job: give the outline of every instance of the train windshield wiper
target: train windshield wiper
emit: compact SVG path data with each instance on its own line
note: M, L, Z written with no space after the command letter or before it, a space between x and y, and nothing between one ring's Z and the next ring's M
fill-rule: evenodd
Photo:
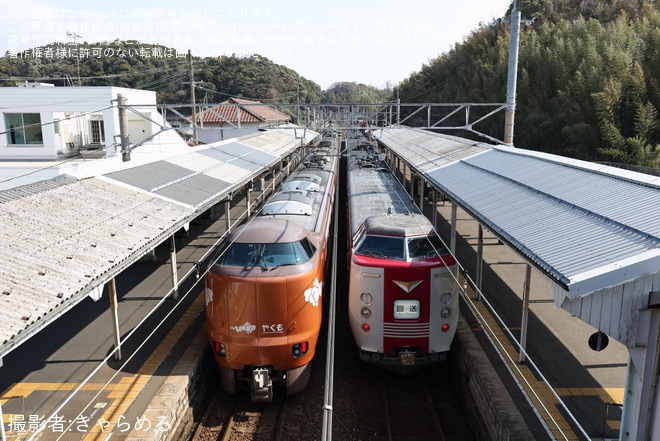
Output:
M255 267L256 265L258 260L258 256L257 252L253 252L251 256L249 261L244 265L243 269L245 270L249 270Z
M296 263L288 262L290 263L284 263L278 264L272 267L267 268L271 271L272 271L280 267L287 266L294 266L298 264Z
M373 250L365 249L364 250L360 250L356 251L356 254L373 257L385 257L385 255L381 252Z
M263 272L268 269L265 263L264 255L266 246L267 245L261 244L257 246L257 248L252 254L249 261L244 265L244 270L252 270L255 266L259 265Z
M259 264L262 271L267 271L268 268L266 264L264 256L266 251L266 244L263 244L259 246L258 252L257 263Z

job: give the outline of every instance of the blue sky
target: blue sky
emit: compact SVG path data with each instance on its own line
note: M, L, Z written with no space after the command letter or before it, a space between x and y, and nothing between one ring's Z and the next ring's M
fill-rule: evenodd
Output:
M506 0L468 0L458 1L436 0L381 0L377 2L362 2L342 0L306 2L253 0L248 2L208 1L183 2L118 0L111 2L32 0L21 2L0 0L0 50L14 52L54 42L133 40L175 48L185 54L190 49L195 56L246 55L259 54L296 71L326 89L336 81L353 81L378 87L393 86L463 40L482 23L489 23L494 18L503 17L510 3Z

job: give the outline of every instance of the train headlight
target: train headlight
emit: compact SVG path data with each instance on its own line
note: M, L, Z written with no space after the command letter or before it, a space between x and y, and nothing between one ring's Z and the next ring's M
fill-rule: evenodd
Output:
M450 328L449 324L445 323L443 324L442 324L441 328L442 332L448 332Z
M217 355L224 358L226 355L226 349L224 344L219 342L214 342L214 349Z
M302 343L294 344L292 347L292 354L293 358L297 358L301 357L306 354L309 348L309 344L308 342L304 342Z
M440 312L441 317L446 319L450 317L451 315L451 309L449 308L443 308Z
M449 305L451 303L452 299L452 294L449 292L445 292L441 294L440 299L441 303L445 305Z
M364 308L361 309L361 316L365 319L366 319L370 318L372 314L369 308L364 307Z
M373 297L370 293L364 292L360 294L360 300L363 305L370 306L373 301Z
M367 333L370 331L370 327L369 324L365 323L363 323L361 327L364 332Z

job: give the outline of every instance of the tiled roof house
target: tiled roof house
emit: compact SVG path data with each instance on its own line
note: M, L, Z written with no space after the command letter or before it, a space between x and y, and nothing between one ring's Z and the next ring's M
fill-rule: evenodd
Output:
M202 127L227 127L234 126L238 127L255 126L259 127L286 124L291 120L290 116L283 112L257 101L237 98L230 98L230 99L210 108L206 108L197 118L197 124Z

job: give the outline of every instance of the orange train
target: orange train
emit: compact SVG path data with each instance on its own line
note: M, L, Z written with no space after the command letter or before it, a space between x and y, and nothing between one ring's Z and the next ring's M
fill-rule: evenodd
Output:
M251 221L233 231L222 246L206 279L206 326L215 359L219 367L222 388L233 395L239 389L250 389L252 401L272 401L274 385L284 385L289 395L301 392L308 383L322 320L322 296L324 288L327 244L337 183L338 159L336 138L324 138L267 202Z

